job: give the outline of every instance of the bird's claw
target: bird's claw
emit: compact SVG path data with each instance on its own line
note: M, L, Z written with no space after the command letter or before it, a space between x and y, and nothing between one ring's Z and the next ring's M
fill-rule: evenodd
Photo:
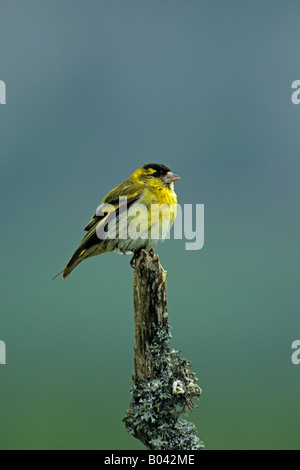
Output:
M135 251L137 252L134 252L134 254L130 261L130 265L134 270L136 267L136 261L138 257L140 252L139 251Z

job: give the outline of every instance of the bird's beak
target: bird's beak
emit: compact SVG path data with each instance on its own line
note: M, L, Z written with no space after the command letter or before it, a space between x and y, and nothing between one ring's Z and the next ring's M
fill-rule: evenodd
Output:
M181 179L181 178L170 171L162 178L162 181L165 183L170 183L175 181Z

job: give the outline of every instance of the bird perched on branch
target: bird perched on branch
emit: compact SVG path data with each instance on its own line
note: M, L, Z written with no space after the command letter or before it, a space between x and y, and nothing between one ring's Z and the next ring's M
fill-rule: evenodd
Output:
M130 265L134 265L135 258L141 249L149 250L160 240L164 239L166 234L172 225L176 216L177 195L174 191L174 181L181 178L172 173L170 169L163 164L151 163L136 170L130 177L107 194L93 217L85 228L87 233L70 260L64 267L53 279L62 273L64 280L79 263L86 259L103 253L115 251L122 253L134 253Z

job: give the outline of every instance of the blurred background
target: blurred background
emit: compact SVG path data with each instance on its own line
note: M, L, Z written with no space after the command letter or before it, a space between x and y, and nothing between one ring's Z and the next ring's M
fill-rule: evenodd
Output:
M6 343L8 364L0 366L0 445L1 449L144 449L143 445L128 434L122 420L129 405L134 337L132 288L133 272L129 265L130 257L111 254L91 259L81 264L66 281L51 279L70 258L83 236L83 229L105 194L146 162L162 162L183 178L175 184L180 204L205 204L205 244L201 251L185 251L185 240L169 240L157 248L161 263L168 272L168 305L173 337L171 345L190 361L203 391L198 408L186 417L194 422L207 449L300 449L300 411L299 407L300 367L291 363L292 341L300 339L299 298L299 191L300 106L291 104L292 81L300 79L298 55L300 6L298 1L235 1L165 0L161 1L115 0L64 1L12 0L0 5L0 79L6 82L7 104L0 106L1 221L2 226L0 339Z

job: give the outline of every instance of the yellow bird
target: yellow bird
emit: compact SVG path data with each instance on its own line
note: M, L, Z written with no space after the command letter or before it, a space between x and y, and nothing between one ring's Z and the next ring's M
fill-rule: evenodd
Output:
M181 178L173 173L164 164L150 163L136 170L130 177L107 194L95 214L85 228L86 234L70 260L64 267L53 279L61 273L64 280L78 264L87 258L108 252L116 251L122 253L133 253L134 255L130 263L132 267L140 249L150 250L159 240L163 240L165 235L172 225L176 216L177 197L174 188L174 181Z

